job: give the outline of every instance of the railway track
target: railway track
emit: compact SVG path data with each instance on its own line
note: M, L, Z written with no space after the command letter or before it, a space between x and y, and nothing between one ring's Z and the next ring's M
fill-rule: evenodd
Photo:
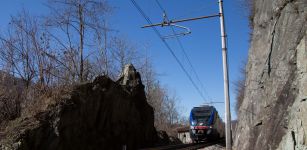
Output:
M217 141L212 141L210 142L206 141L202 143L193 144L195 143L188 144L184 144L170 145L158 147L150 148L141 149L144 150L196 150L202 148L203 148L214 145L223 143L225 141L223 140L219 140Z

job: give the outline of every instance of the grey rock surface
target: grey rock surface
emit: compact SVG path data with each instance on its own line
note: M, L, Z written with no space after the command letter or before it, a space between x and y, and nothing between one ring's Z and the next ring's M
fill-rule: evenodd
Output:
M132 87L137 85L140 84L141 84L141 80L140 75L136 70L132 64L126 64L122 72L121 73L121 74L118 81L121 85L128 86Z
M307 117L306 113L307 105L307 55L306 44L307 4L307 0L253 0L255 13L253 17L253 28L251 44L249 51L248 63L246 67L247 75L245 86L245 96L238 113L238 124L236 128L236 134L233 148L239 150L259 150L280 149L284 150L299 149L307 149Z

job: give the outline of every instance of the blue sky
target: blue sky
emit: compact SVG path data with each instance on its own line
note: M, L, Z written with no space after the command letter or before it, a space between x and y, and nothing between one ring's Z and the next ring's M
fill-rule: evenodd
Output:
M115 29L119 31L119 35L140 46L145 46L149 48L145 53L150 56L156 70L159 75L158 78L160 82L178 96L182 110L183 115L187 116L191 108L206 103L197 92L187 77L176 62L174 58L151 28L142 29L141 26L147 24L146 20L140 15L132 4L130 0L110 0L109 2L114 8L113 14L111 15L109 24ZM181 23L177 24L190 28L192 33L188 35L179 37L201 81L205 88L204 94L206 99L218 102L224 101L222 59L220 32L219 18L206 19ZM224 5L226 29L228 37L228 51L229 67L231 106L232 110L232 118L235 119L234 104L235 96L234 83L239 77L239 69L247 58L249 39L249 32L247 16L248 14L243 5L242 0L225 0ZM177 19L209 15L218 13L218 5L217 0L158 0L167 12L169 19ZM42 4L46 1L34 0L3 0L0 6L1 13L0 28L0 32L5 31L5 26L9 23L10 17L23 8L27 9L32 14L38 16L48 13L47 8ZM159 8L155 0L136 0L136 1L153 23L157 23L162 21L162 12ZM191 72L188 63L185 59L175 38L166 40L175 52L177 56L190 73ZM166 27L157 27L158 30L165 35L172 34L170 28ZM218 110L222 118L224 118L224 104L214 104ZM194 75L191 75L199 87L200 85ZM176 29L177 33L182 30Z

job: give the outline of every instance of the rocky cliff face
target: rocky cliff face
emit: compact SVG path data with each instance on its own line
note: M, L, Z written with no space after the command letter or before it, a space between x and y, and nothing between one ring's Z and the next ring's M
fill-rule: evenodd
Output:
M137 149L143 147L152 146L157 139L156 131L154 127L154 116L152 107L147 103L144 91L144 86L142 85L140 77L132 66L128 74L124 74L119 81L115 82L105 76L97 77L93 82L80 85L75 87L70 93L63 95L57 103L49 107L48 110L35 115L34 117L21 117L10 123L6 130L4 139L0 139L0 148L5 149L38 150L66 150L71 149L75 150L96 149L124 149ZM130 83L124 85L123 78L125 79L125 83Z
M240 107L238 117L238 124L236 130L236 138L234 142L234 149L242 150L279 149L289 150L294 149L307 149L307 55L306 44L307 4L306 0L253 0L254 3L253 30L251 45L249 52L248 63L246 67L247 72L247 76L245 84L245 96L243 102Z

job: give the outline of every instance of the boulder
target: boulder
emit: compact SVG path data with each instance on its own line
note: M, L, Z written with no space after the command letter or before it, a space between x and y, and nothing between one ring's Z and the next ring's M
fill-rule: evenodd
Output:
M134 150L140 148L153 146L157 139L157 135L154 126L154 115L153 108L147 103L143 86L139 74L135 71L128 74L133 77L128 80L125 77L116 82L112 81L108 76L99 76L92 82L75 86L72 91L59 99L57 103L52 105L45 111L39 113L31 117L22 117L12 121L5 131L5 137L0 142L0 148L5 149L38 150L82 150L121 149L125 148ZM124 82L127 84L119 84Z

